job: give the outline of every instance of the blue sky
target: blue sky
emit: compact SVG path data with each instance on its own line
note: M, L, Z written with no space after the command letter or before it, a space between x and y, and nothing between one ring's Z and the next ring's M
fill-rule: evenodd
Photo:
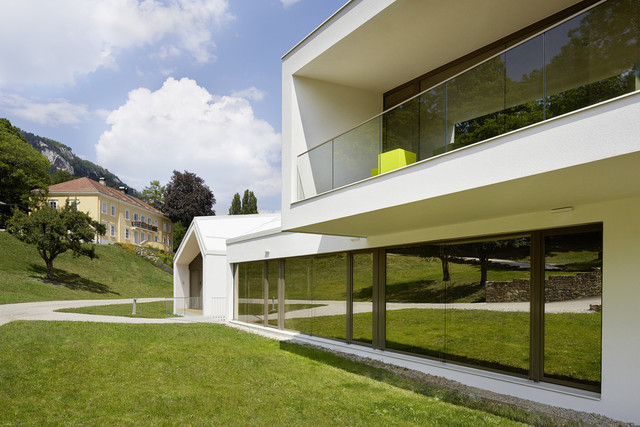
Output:
M345 0L22 0L4 3L0 21L0 115L24 130L59 141L71 147L75 154L104 166L139 191L155 178L166 184L174 169L194 172L205 180L216 196L215 212L226 215L233 194L248 188L254 191L261 211L280 211L281 56L344 4Z

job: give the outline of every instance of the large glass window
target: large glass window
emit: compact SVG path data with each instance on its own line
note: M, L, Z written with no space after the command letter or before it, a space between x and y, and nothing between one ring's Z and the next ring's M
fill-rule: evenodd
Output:
M600 391L601 363L602 227L596 225L556 230L538 231L515 236L405 246L350 253L340 253L292 258L281 261L260 261L238 264L238 321L288 329L325 337L372 345L377 348L410 353L450 362L596 391ZM284 301L279 300L280 265L284 265ZM279 324L279 315L284 318L284 325Z
M373 274L374 269L373 256L371 252L353 254L353 279L352 326L352 340L364 343L372 343L373 318Z
M331 338L346 339L346 284L347 274L346 253L319 255L312 257L287 259L285 265L285 328Z
M268 315L267 324L271 326L278 326L278 310L279 306L278 289L279 265L278 261L269 261L267 264L267 302L266 300Z
M565 381L582 384L592 388L599 388L601 377L601 324L602 290L602 231L587 232L544 236L545 276L544 287L544 375L546 379Z
M263 276L264 262L260 261L255 262L241 263L238 267L238 320L248 323L253 323L264 324L264 296L263 287L264 283Z
M448 245L450 260L450 280L444 284L446 305L445 359L487 368L527 375L529 370L530 340L530 238L488 240L466 244Z

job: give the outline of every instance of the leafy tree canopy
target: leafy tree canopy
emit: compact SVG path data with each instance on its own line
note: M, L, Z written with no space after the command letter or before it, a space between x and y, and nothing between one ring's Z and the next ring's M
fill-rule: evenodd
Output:
M50 164L46 157L30 146L21 135L19 129L15 127L6 119L1 118L0 123L0 201L13 204L33 205L31 190L40 188L45 190L49 184L49 174Z
M231 206L229 210L229 215L254 214L258 214L257 203L257 199L253 192L247 189L246 189L243 196L241 201L239 193L236 193L233 198Z
M163 212L174 222L181 222L187 228L195 216L208 216L215 215L215 211L212 208L216 201L213 193L210 189L204 182L204 180L193 173L185 171L182 173L174 170L171 178L164 191L164 207Z
M242 214L242 208L241 201L239 193L236 193L233 198L231 205L229 209L229 215L238 215Z
M152 180L149 186L145 186L141 194L140 199L157 209L162 211L164 207L164 196L165 186L161 186L159 180Z
M69 172L65 170L59 169L61 170L56 170L51 176L51 184L56 184L73 180L77 178Z
M20 240L36 246L38 253L45 262L47 269L47 276L48 280L54 280L53 269L53 261L59 255L71 249L75 256L87 256L92 259L96 257L94 245L89 243L98 235L104 235L106 231L105 226L94 220L88 214L78 211L76 205L68 201L60 210L46 206L28 215L17 209L8 224L8 231L14 235Z

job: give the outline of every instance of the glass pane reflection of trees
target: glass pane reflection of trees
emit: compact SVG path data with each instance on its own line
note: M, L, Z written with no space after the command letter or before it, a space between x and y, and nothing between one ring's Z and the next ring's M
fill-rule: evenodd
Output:
M519 373L526 373L529 368L529 238L520 238L463 244L424 245L387 250L386 325L386 348L422 354L444 360L454 361Z
M600 386L601 356L602 233L599 228L587 228L578 232L572 229L532 233L520 237L387 248L381 262L386 263L384 298L385 309L384 348L521 376L598 391ZM371 344L377 319L374 315L374 272L378 271L372 252L353 252L284 259L284 328L329 338ZM264 324L265 307L268 313L267 324L278 327L278 261L240 263L238 273L238 320L250 323ZM532 240L544 248L544 257L535 262L544 275L532 283L530 257ZM542 348L531 336L531 330L542 332ZM347 296L348 270L352 271L352 298ZM353 318L347 318L347 303L352 299ZM263 275L266 271L268 293L265 299ZM532 299L531 295L541 295L545 300ZM530 361L530 354L541 354L535 359ZM346 334L351 323L352 336ZM351 258L352 268L347 267Z

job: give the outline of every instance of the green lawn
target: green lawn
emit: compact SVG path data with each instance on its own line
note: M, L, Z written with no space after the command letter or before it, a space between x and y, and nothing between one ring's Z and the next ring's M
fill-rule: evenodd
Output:
M55 311L64 312L101 315L122 316L136 318L161 318L176 317L173 313L173 301L155 301L157 302L139 303L136 304L136 314L132 315L132 303L124 304L117 304L93 306L85 307L62 309Z
M508 406L484 401L435 387L421 381L351 361L319 350L271 340L218 325L201 324L177 325L135 325L63 322L14 322L0 327L0 424L107 425L369 425L517 425L513 420L544 425L554 424L554 420Z
M172 276L145 259L114 245L96 245L96 252L99 258L92 260L86 257L74 258L70 252L60 255L54 262L56 280L52 282L47 281L44 261L38 255L35 246L24 244L6 232L0 232L0 304L35 301L147 297L172 297Z

